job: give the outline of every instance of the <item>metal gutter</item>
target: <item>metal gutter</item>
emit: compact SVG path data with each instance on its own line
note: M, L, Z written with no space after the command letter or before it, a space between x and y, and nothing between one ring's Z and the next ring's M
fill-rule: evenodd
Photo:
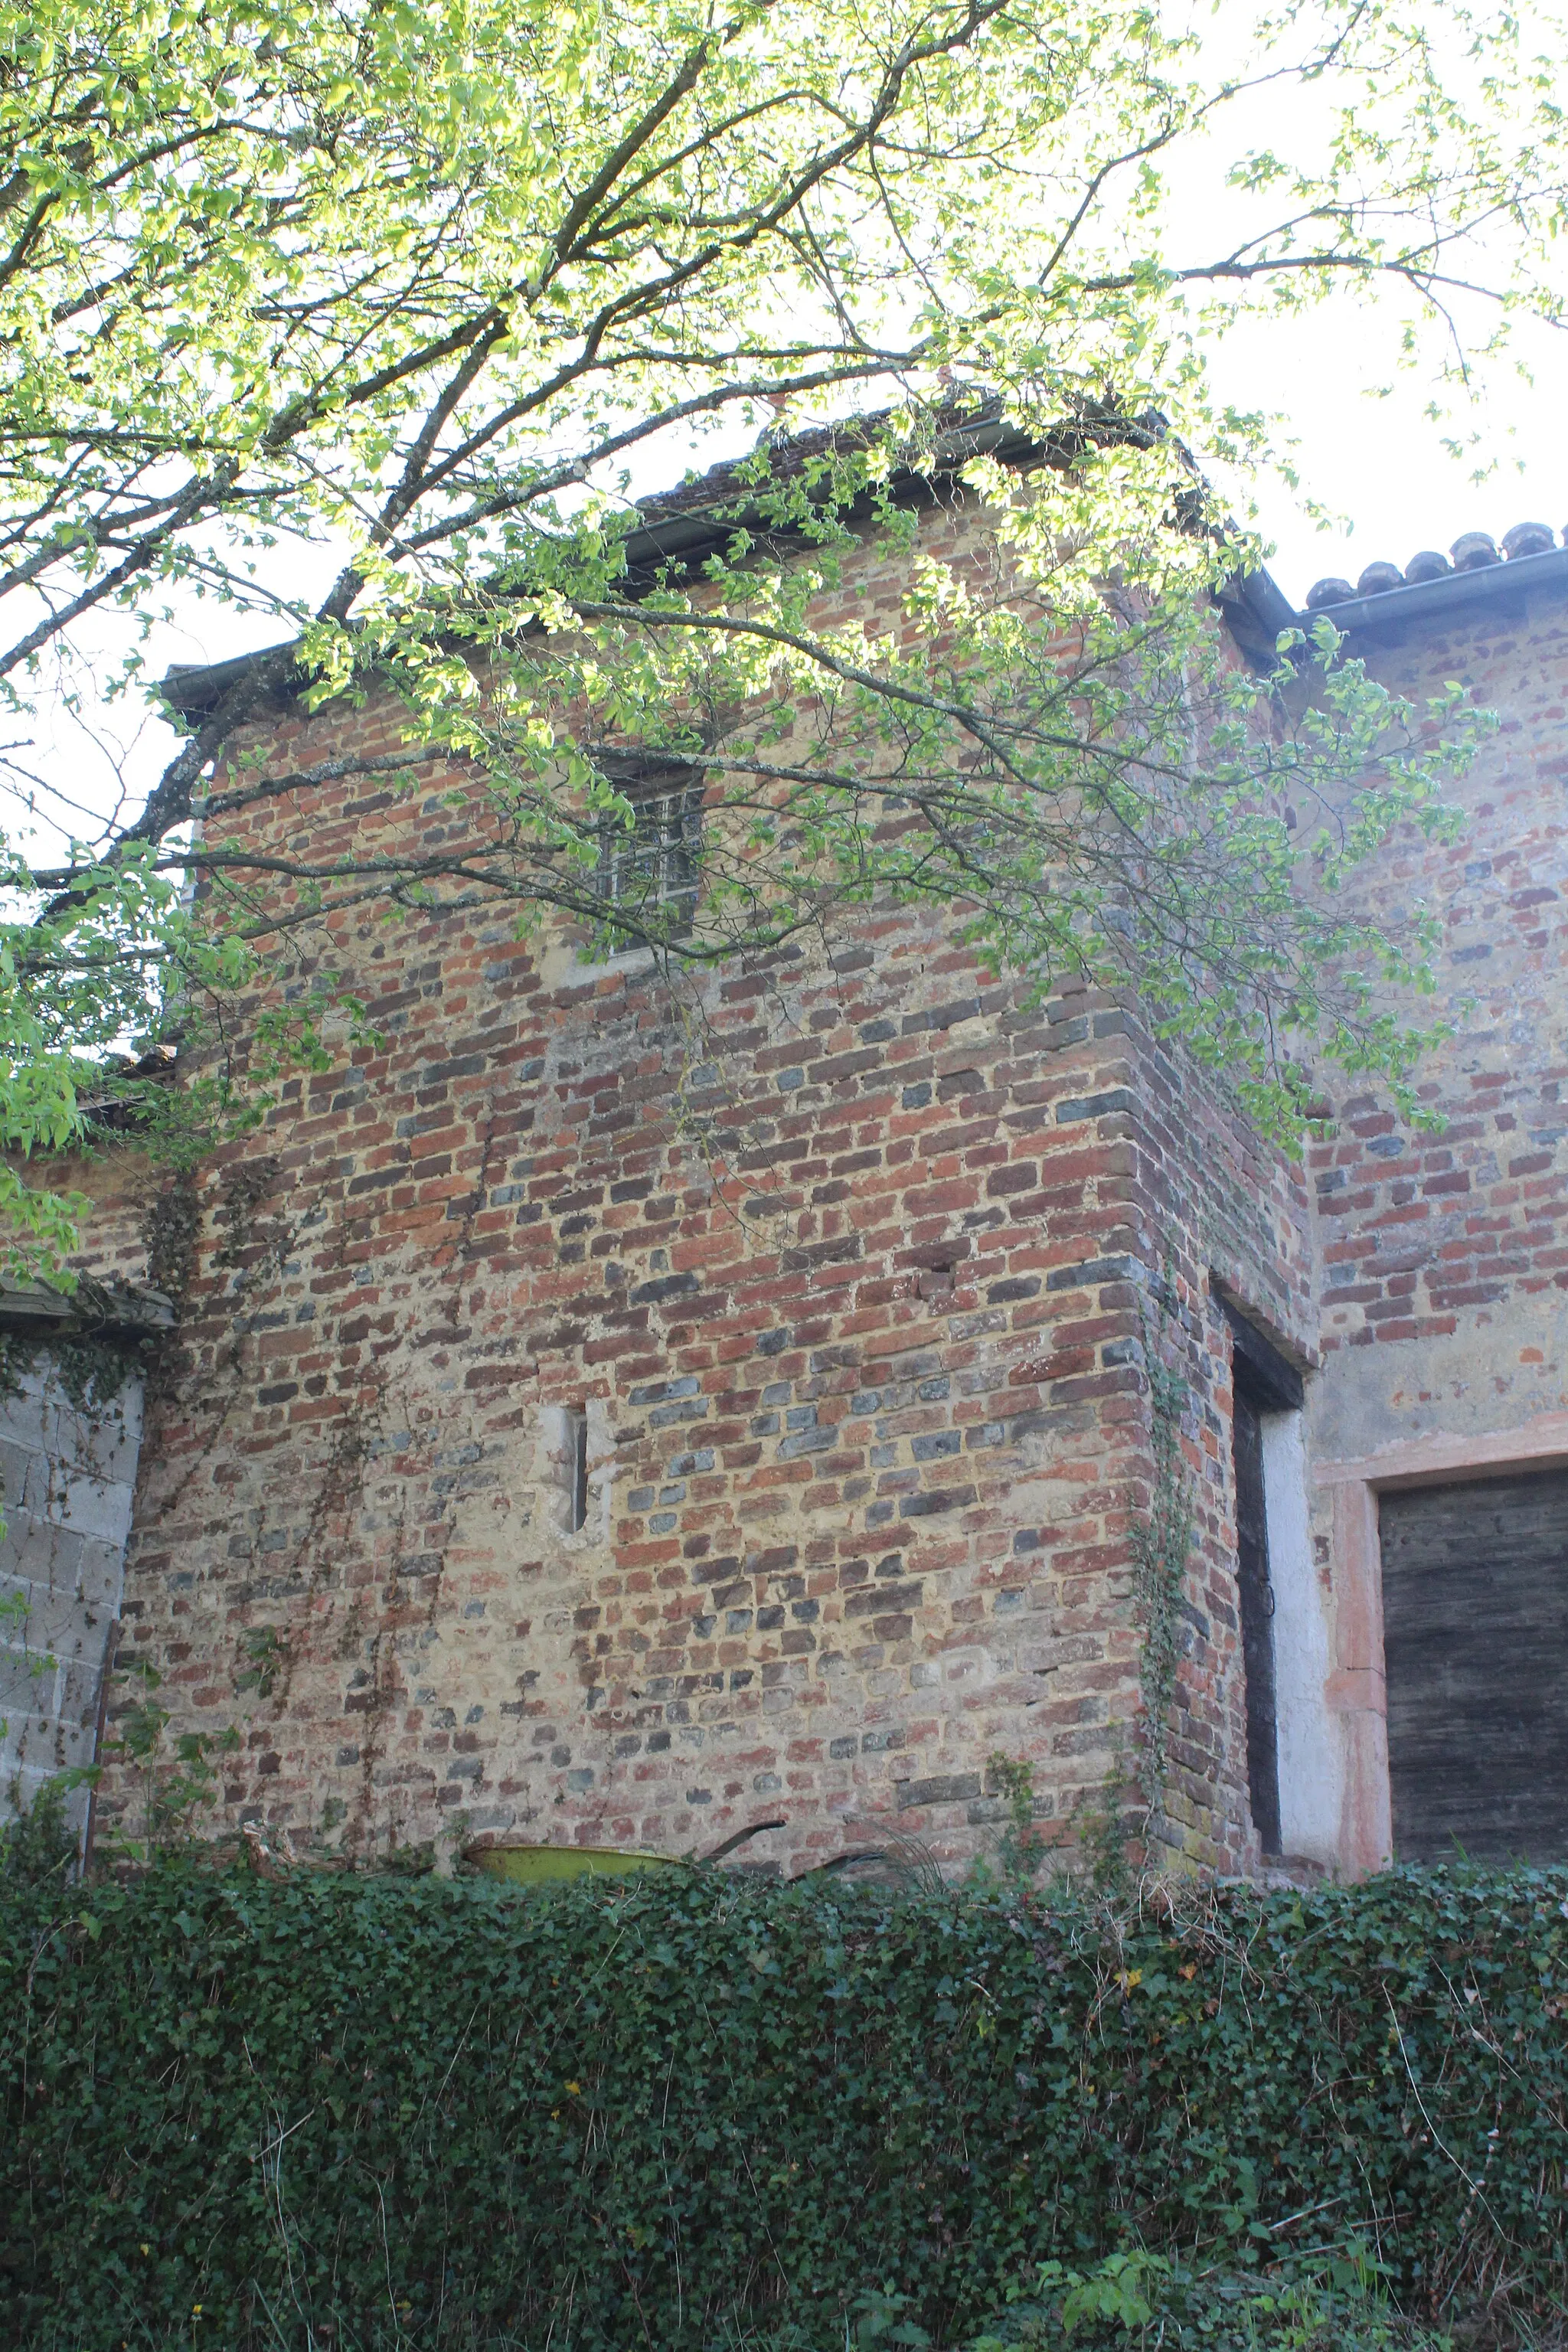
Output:
M293 641L284 639L214 664L172 664L156 689L172 717L194 716L207 708L226 688L245 677L254 666L273 656Z
M1260 568L1249 573L1234 575L1217 593L1216 601L1234 636L1243 651L1265 667L1274 667L1279 634L1300 625L1294 608L1267 569Z
M1440 577L1293 614L1289 624L1309 631L1316 621L1326 618L1342 633L1353 635L1383 635L1411 624L1445 620L1476 609L1506 609L1511 604L1521 604L1531 593L1568 593L1568 551L1565 547L1470 570L1451 572Z

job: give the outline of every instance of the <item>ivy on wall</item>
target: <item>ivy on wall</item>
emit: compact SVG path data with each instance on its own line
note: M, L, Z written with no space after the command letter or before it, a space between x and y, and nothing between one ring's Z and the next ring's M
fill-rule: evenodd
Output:
M142 1238L146 1253L147 1280L152 1287L176 1301L184 1301L195 1278L201 1220L200 1204L192 1171L181 1168L168 1185L153 1198L143 1221Z
M27 1379L41 1375L47 1389L55 1389L76 1413L91 1420L116 1420L122 1393L128 1383L144 1370L143 1345L121 1334L110 1339L91 1332L68 1331L43 1339L0 1328L0 1402L19 1396Z
M1150 1392L1151 1499L1134 1531L1134 1594L1141 1633L1140 1680L1143 1718L1139 1780L1147 1815L1152 1821L1161 1807L1165 1785L1170 1724L1181 1654L1181 1608L1186 1571L1193 1547L1194 1514L1192 1481L1182 1448L1182 1424L1190 1390L1182 1373L1163 1360L1157 1334L1144 1319L1142 1335L1143 1362Z
M937 2344L963 2343L1040 2260L1084 2266L1135 2242L1247 2272L1337 2247L1373 2264L1411 2311L1437 2313L1502 2292L1522 2319L1568 2303L1568 1873L1403 1873L1310 1895L1153 1888L1118 1906L1068 1894L882 1893L682 1872L531 1895L486 1884L292 1873L272 1881L179 1860L127 1883L0 1890L0 2340L20 2352L120 2352L123 2344L267 2347L520 2345L586 2352L745 2345L832 2352L869 2289L895 2285L901 2313Z

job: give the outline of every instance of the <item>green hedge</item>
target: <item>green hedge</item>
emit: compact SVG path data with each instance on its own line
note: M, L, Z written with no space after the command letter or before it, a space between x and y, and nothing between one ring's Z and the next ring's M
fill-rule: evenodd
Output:
M1520 2310L1568 2305L1568 1873L1400 1874L1301 1897L1231 1889L1173 1914L1044 1898L787 1889L731 1876L670 1874L531 1895L483 1884L299 1874L277 1884L185 1863L55 1899L8 1888L0 1933L0 2343L82 2352L176 2342L205 2347L526 2345L539 2351L770 2342L834 2352L857 2294L885 2283L939 2342L963 2341L1033 2259L1091 2257L1132 2238L1234 2266L1359 2241L1414 2312L1509 2286Z

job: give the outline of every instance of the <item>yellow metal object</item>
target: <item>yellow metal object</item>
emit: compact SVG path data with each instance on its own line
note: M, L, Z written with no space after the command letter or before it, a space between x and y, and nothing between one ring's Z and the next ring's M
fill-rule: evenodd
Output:
M679 1857L612 1849L555 1845L529 1845L472 1849L466 1858L487 1874L518 1885L531 1885L562 1882L590 1874L624 1874L644 1870L679 1869L691 1867Z

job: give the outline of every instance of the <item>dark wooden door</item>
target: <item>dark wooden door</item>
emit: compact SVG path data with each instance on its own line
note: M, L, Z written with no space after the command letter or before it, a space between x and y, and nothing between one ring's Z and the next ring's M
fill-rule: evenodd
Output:
M1247 1759L1250 1811L1265 1855L1278 1855L1281 1847L1274 1654L1274 1600L1269 1570L1260 1412L1255 1395L1239 1377L1235 1384L1233 1435L1236 1481L1237 1543L1237 1581L1246 1685Z
M1394 1841L1400 1860L1442 1860L1460 1847L1477 1859L1568 1858L1568 1472L1553 1471L1385 1494L1379 1504Z

